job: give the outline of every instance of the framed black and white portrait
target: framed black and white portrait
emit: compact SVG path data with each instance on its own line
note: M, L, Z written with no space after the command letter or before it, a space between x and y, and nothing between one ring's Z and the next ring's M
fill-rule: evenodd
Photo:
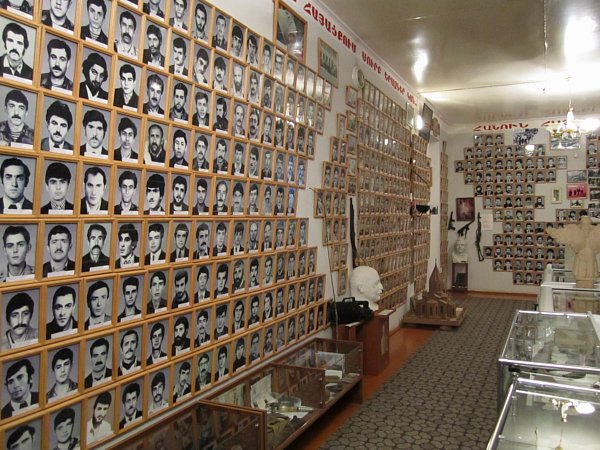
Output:
M170 55L168 72L172 74L184 78L188 78L189 74L189 64L191 52L191 43L189 39L172 31L170 41Z
M34 207L33 201L34 197L34 185L36 160L30 158L7 155L0 155L0 213L7 215L30 215Z
M140 96L140 89L142 81L142 68L125 60L119 59L117 63L117 75L115 78L116 81L114 86L113 105L117 107L137 112L139 110Z
M212 135L207 133L196 132L194 138L194 151L192 165L192 170L203 172L208 172L210 169L210 151L212 140Z
M209 257L211 252L211 246L212 238L211 236L212 222L206 222L202 221L196 223L196 233L195 248L193 256L193 259L203 259Z
M180 169L188 169L189 167L191 140L192 138L190 129L171 127L170 143L171 151L169 162L169 167Z
M247 35L245 46L246 48L246 63L250 66L254 68L259 68L259 62L260 40L260 36L248 30Z
M173 385L173 404L182 401L191 396L192 366L192 359L190 358L179 362L174 365L173 376L174 376Z
M166 311L167 307L167 292L168 288L167 283L167 271L155 271L148 274L148 294L147 296L148 300L146 304L146 314L152 314Z
M41 127L42 131L41 149L47 151L69 155L73 155L74 131L73 125L76 120L76 104L66 101L48 96L44 96L43 109L43 116L44 123Z
M127 269L139 267L140 263L140 252L142 232L142 222L120 222L115 225L117 226L116 233L117 235L115 243L116 248L114 253L116 256L115 269Z
M164 22L166 19L165 15L166 5L167 7L166 0L143 0L143 7L142 9L144 13L149 15L154 18L155 18Z
M212 130L222 133L227 133L229 129L229 125L231 114L231 110L230 106L231 100L227 97L217 95L215 98L213 116L213 121Z
M275 82L274 97L274 109L277 114L284 114L285 92L285 88L282 84Z
M237 98L245 99L246 86L246 69L245 65L239 62L235 61L232 64L232 81L231 79L232 95Z
M32 85L35 62L36 38L36 30L19 22L4 16L0 18L0 27L4 37L0 46L0 64L2 76L7 79Z
M115 20L116 24L114 35L114 51L119 54L137 60L139 56L140 39L142 32L141 28L142 24L142 17L141 15L119 5L117 9Z
M82 109L82 131L80 135L79 154L82 156L107 160L108 158L108 144L110 131L111 117L110 111L93 106L84 105Z
M170 372L169 368L167 368L150 373L148 379L150 383L148 403L148 414L151 415L163 410L169 406L169 400L170 396L169 392L170 382Z
M196 266L195 271L195 290L194 299L195 303L201 302L209 299L211 294L212 266L210 263L205 265L200 265Z
M34 280L36 271L36 252L38 225L33 223L13 224L0 224L0 233L3 237L3 245L4 251L0 253L0 282L6 282ZM16 254L14 249L20 249Z
M178 122L186 124L189 122L190 112L189 114L190 99L192 95L192 86L186 83L176 80L171 83L171 107L169 111L169 119Z
M170 14L169 25L180 30L188 32L189 27L190 8L192 3L187 0L171 0Z
M58 448L59 444L66 443L77 446L81 443L81 430L82 412L81 403L74 403L63 407L53 412L48 420L50 448Z
M228 86L229 74L231 62L229 58L225 56L215 52L214 54L213 71L213 89L218 90L224 92L228 92Z
M173 309L182 308L190 305L191 301L190 302L191 297L190 292L192 279L191 276L191 267L182 267L172 270L172 283L171 308Z
M47 290L46 323L45 332L46 340L75 334L78 332L78 308L79 284L71 284L69 285L61 284L49 286Z
M141 317L142 300L144 287L144 274L126 274L119 277L119 286L114 288L119 290L113 293L114 297L118 295L117 316L117 320L119 323L137 319Z
M80 35L81 39L88 41L105 48L108 48L108 37L111 20L112 3L111 0L94 0L87 3L81 10Z
M144 215L165 215L165 205L166 201L165 197L167 182L167 174L162 172L146 172L144 203Z
M6 322L0 343L0 350L5 351L37 344L39 341L40 298L39 293L39 289L29 289L27 290L5 292L3 296L2 310L6 312L5 318Z
M191 228L191 222L173 221L171 228L171 246L170 262L183 262L188 261L190 256Z
M112 57L106 54L94 50L90 48L84 47L82 54L82 70L80 75L79 96L81 98L98 102L105 104L108 103L108 92L110 83L109 79L112 72Z
M30 448L35 449L42 448L43 437L42 434L42 418L40 418L35 420L20 424L8 429L4 432L4 441L5 443L4 448L9 449L21 447L21 442L30 445Z
M81 268L82 272L90 272L94 271L107 270L110 265L110 247L112 226L112 222L86 222L84 225L83 235L82 264Z
M80 358L79 351L79 345L73 345L53 349L49 351L47 359L48 368L46 372L46 399L49 403L54 402L79 393L80 382L78 378L79 370L78 370Z
M136 327L123 330L120 331L118 335L118 349L114 349L118 355L118 364L117 375L120 376L128 375L141 369L141 358L142 336L143 336L142 327Z
M145 85L143 86L144 92L144 101L142 110L144 114L146 114L161 118L165 117L166 94L168 78L164 75L155 72L147 71L146 76Z
M192 124L196 126L207 128L211 126L212 122L210 122L212 93L209 91L196 87L194 93L194 110L192 118ZM224 113L226 113L225 109Z
M35 137L36 123L37 94L26 90L13 88L8 86L0 85L0 93L1 101L5 108L0 108L0 146L11 147L21 149L32 149Z
M118 401L114 388L113 390L103 391L96 394L88 398L86 402L85 412L86 444L89 445L103 440L114 435L115 411L116 405Z
M212 179L207 177L194 176L194 199L192 211L192 215L207 215L210 210L211 193Z
M146 121L145 140L143 160L144 164L153 166L164 167L166 160L166 149L168 134L168 127L166 124L153 121Z
M214 22L212 30L212 47L217 48L224 51L228 51L228 43L230 28L230 17L223 13L218 10L215 14Z
M42 46L40 83L41 87L69 95L73 94L73 82L75 73L77 54L77 44L58 36L46 33L44 37L44 42Z
M208 42L210 38L209 31L212 23L212 19L214 8L205 2L198 0L195 5L192 18L191 31L192 36L196 39L204 42Z
M168 224L167 222L151 222L147 224L147 231L145 251L146 251L145 262L144 260L145 265L162 264L166 263L166 241L167 243L166 235Z
M44 255L42 271L43 278L49 277L74 275L75 271L75 259L77 252L76 247L78 239L77 223L52 223L46 222L44 233Z
M167 31L165 28L151 20L146 20L146 24L144 36L144 44L143 57L142 59L144 63L161 69L165 69L167 40L166 41Z
M6 419L24 414L33 411L39 407L40 400L39 396L40 376L40 354L33 354L26 357L5 361L2 366L2 379L3 381L1 419Z
M84 164L82 171L83 174L81 178L82 184L79 214L98 215L107 215L108 213L110 194L109 190L111 181L110 178L111 168L107 166Z
M77 173L77 168L75 163L72 162L44 159L44 188L42 192L40 213L54 215L72 215L74 208L75 177ZM76 241L76 235L73 235L73 241Z
M141 421L143 416L143 405L145 405L144 398L144 378L138 378L121 385L120 393L120 411L119 415L120 419L119 424L119 429L124 429L139 421Z
M138 215L139 213L140 190L138 187L141 182L141 171L123 167L118 167L116 172L117 182L117 186L114 192L114 214L121 215Z
M42 4L41 23L49 27L52 27L62 32L69 34L73 34L74 30L74 25L77 5L71 1L65 2L58 2L51 0L43 0Z

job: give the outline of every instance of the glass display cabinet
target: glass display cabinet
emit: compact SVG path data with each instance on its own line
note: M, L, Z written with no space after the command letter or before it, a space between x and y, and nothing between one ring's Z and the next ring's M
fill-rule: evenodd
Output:
M569 289L551 287L551 292L553 311L560 312L568 312L600 314L600 290L590 289L579 289L575 288Z
M579 292L598 292L600 295L600 280L595 284L593 289L582 289L576 288L576 281L572 271L554 267L549 263L544 272L543 278L538 295L538 309L542 311L572 311L562 308L564 304L560 300L555 301L556 298L554 294L556 290L575 290ZM580 310L572 310L575 312L588 312L589 310L582 311Z
M600 390L541 381L517 378L510 386L498 421L487 447L488 450L550 449L567 449L590 450L598 448L598 430L600 426Z
M314 339L304 345L294 352L281 358L276 362L288 365L323 369L326 381L327 403L338 399L356 386L354 401L362 402L362 379L363 369L362 344L358 342L323 339Z
M599 387L600 379L600 317L590 314L517 311L514 318L498 363L498 402L500 406L513 377L519 376L524 377L529 376L536 379L586 387Z

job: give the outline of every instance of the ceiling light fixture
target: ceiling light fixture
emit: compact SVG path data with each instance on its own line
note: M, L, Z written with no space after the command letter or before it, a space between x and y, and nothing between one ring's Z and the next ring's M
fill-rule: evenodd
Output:
M569 103L567 115L565 120L555 124L550 125L548 129L552 138L572 140L579 140L581 134L590 132L595 130L600 126L600 122L598 119L590 118L586 118L582 120L578 120L575 118L574 109L572 106L570 78L566 78L569 88Z

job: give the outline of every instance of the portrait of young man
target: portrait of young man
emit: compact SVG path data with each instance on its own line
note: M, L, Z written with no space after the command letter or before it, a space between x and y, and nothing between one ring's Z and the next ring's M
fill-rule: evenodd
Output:
M234 334L244 330L245 326L245 308L244 299L236 301L234 308L234 312L232 324L232 330ZM235 274L235 267L234 272Z
M248 139L256 141L260 140L259 139L260 114L259 108L252 107L249 118Z
M140 119L118 115L118 124L117 129L118 133L115 134L115 142L114 159L117 161L132 162L138 163L138 143L137 139L140 122Z
M46 398L49 403L60 399L77 392L78 386L77 380L78 372L78 346L71 347L64 347L57 350L49 352L50 370L47 375L48 379L47 386L51 386L46 394Z
M81 417L81 409L80 404L75 404L70 406L63 408L51 415L50 421L52 434L50 448L57 449L66 449L68 448L75 449L80 447L79 428Z
M32 197L31 187L29 185L31 174L35 172L35 164L30 158L8 157L4 157L0 166L0 181L2 185L0 192L2 195L0 198L0 213L7 214L31 214L33 207L32 201L27 198L26 194Z
M122 418L119 423L119 428L123 429L142 419L142 412L139 408L139 401L142 396L140 384L144 380L140 380L132 382L125 385L122 391L121 397L122 405L121 412Z
M228 88L228 68L229 60L222 56L215 56L213 66L213 89L222 91L227 92Z
M84 232L88 240L84 244L84 251L88 250L82 257L82 272L109 269L110 259L104 252L104 246L107 241L110 242L110 237L111 223L89 223L84 226Z
M105 20L109 12L107 8L106 0L86 0L86 9L82 11L82 24L80 32L81 39L98 44L106 48L108 44L108 38L107 34L109 29L110 17L108 21ZM83 24L87 22L84 26Z
M195 45L198 49L195 56L192 69L194 82L204 85L209 85L210 64L209 50L199 45Z
M188 54L189 42L184 38L173 33L172 35L171 48L172 51L171 56L171 63L169 67L169 73L183 77L188 77L188 67L189 61Z
M231 174L238 176L245 176L245 145L240 142L235 142L234 147L233 161L231 165Z
M235 97L243 99L245 98L245 67L234 61L232 71L232 81L233 85L232 88L232 93Z
M215 381L222 379L227 377L229 373L229 368L228 347L227 349L228 344L225 344L218 348L217 353L218 357L216 370L215 377Z
M35 258L35 256L37 225L8 225L2 229L2 241L5 253L1 260L3 265L5 260L6 265L0 269L0 282L5 282L29 280L34 278L35 270L35 261L30 265L27 259L28 256ZM33 248L33 256L29 254Z
M165 100L163 96L165 89L165 79L161 76L155 73L149 73L146 80L146 101L143 105L143 113L160 117L164 117L164 106Z
M32 355L32 356L14 361L8 361L3 364L3 377L5 389L3 391L3 395L4 405L1 410L0 415L3 420L23 413L31 410L39 404L39 393L35 390L38 386L38 377L36 367L39 371L39 355Z
M215 157L213 163L213 173L227 174L229 165L228 160L228 140L221 138L219 138L216 143ZM242 151L243 153L243 146Z
M165 231L163 223L155 222L149 224L148 229L147 243L146 247L147 251L144 262L146 265L157 264L162 264L166 262L166 254L164 250L165 246L164 237Z
M273 151L265 149L263 155L261 174L261 178L267 180L271 180L273 175Z
M74 8L70 9L75 3L71 0L60 1L50 0L44 0L44 2L41 17L42 24L59 29L61 31L72 34L74 30L74 26L73 22L75 13Z
M90 444L112 435L114 433L112 424L114 415L114 408L113 399L114 391L107 391L99 393L96 397L91 397L88 401L88 415L89 419L86 424L86 443Z
M208 172L210 164L209 159L209 147L211 140L212 136L198 133L196 134L195 153L192 165L192 169L196 171Z
M196 110L192 118L192 124L196 126L207 127L209 126L210 112L209 114L210 106L210 93L206 91L200 89L196 89L195 96L195 106Z
M114 51L120 54L136 59L138 58L138 52L139 34L137 31L137 26L141 19L138 15L133 13L129 10L118 6L117 12L119 19L115 32Z
M164 5L162 5L163 0L144 0L143 5L143 12L145 13L164 20L165 18L165 14L163 10Z
M233 239L230 252L231 255L239 255L244 253L245 235L245 222L235 222L234 228Z
M154 122L148 122L147 129L147 136L144 154L144 164L158 166L164 166L166 158L165 139L165 126Z
M208 38L208 24L212 15L212 7L209 6L200 1L197 1L195 7L192 28L192 36L196 39L207 42Z
M249 198L247 210L247 214L253 215L257 215L259 213L258 204L259 188L257 183L251 183L249 190Z
M146 360L146 365L148 366L163 361L167 358L167 354L165 350L166 326L166 320L161 322L154 322L150 328L149 334L150 340L150 344L148 347L148 356Z
M227 254L228 232L228 223L224 222L218 222L215 233L215 240L213 250L213 256L223 256Z
M0 22L2 26L2 40L4 53L0 58L0 70L3 77L31 84L33 77L33 70L31 66L33 63L33 52L29 50L30 42L35 42L36 36L35 30L24 26L16 22L10 22L7 18Z
M251 145L250 148L248 163L248 177L258 179L259 175L259 149L256 145Z
M111 336L97 338L88 345L90 358L89 363L86 367L86 373L88 373L85 379L84 384L85 388L90 388L109 381L112 377L111 360L112 362L111 343L112 339Z
M105 144L109 134L107 116L110 120L110 112L94 108L90 108L85 111L83 118L83 134L80 147L80 155L90 157L104 159L108 159L108 150Z
M188 240L190 229L190 223L182 222L176 223L175 229L173 233L173 238L171 248L173 249L170 255L170 262L178 262L187 261L189 258L189 251Z
M201 309L196 315L196 328L194 344L196 348L197 348L211 341L210 330L210 309Z
M4 351L25 346L34 344L38 342L38 330L37 326L39 315L36 309L34 300L39 301L39 291L25 291L21 292L13 293L4 297L8 299L5 308L6 331L3 331L0 343L0 349Z
M151 377L150 395L148 411L151 414L158 412L169 406L167 389L168 383L168 373L167 369L162 371L158 371L152 374Z
M138 205L136 203L140 200L137 193L138 177L139 172L126 169L119 169L118 186L117 192L118 196L115 202L114 213L121 215L137 215L139 211Z
M33 94L29 92L16 89L12 89L2 86L0 91L4 97L4 109L0 114L0 141L0 145L13 147L30 149L33 145L34 135L34 125L35 118L33 113L31 119L29 116L29 111L35 111L37 102L37 97Z
M246 337L242 337L237 339L235 343L235 352L233 366L233 370L234 372L246 366Z
M79 97L85 99L91 100L103 103L107 103L108 99L108 92L102 87L104 83L109 77L110 69L109 65L110 59L88 49L84 49L83 55L85 59L82 64L82 76L85 80L80 83L79 90Z
M188 94L191 88L187 85L181 82L173 83L172 94L172 106L169 111L169 119L179 122L187 123L189 119L188 106Z
M124 223L119 225L119 228L117 232L117 249L118 257L115 264L115 269L136 267L139 266L139 252L138 247L141 224L137 223Z
M192 212L193 215L204 215L208 214L209 210L209 206L207 205L207 201L210 196L210 179L196 177L196 194L195 203Z
M261 356L260 339L260 333L256 332L251 335L250 340L249 363L251 364L254 362L259 360Z
M67 275L74 275L75 263L72 258L75 252L72 246L73 238L76 234L76 224L47 224L51 227L48 232L46 238L46 248L44 257L45 261L43 265L43 278L47 277Z
M147 175L150 174L146 182L145 204L144 215L164 215L165 213L164 205L165 181L166 174L152 173L153 174L147 173Z
M42 70L48 70L42 73L40 79L40 86L46 89L54 90L71 95L73 88L74 66L71 66L72 55L76 52L76 44L47 34L46 37L45 53L43 57L44 64L42 66Z
M250 303L251 308L250 309L250 316L248 320L248 326L251 327L260 323L260 300L257 294L251 298ZM256 270L258 273L258 265L256 265Z
M135 328L119 332L120 349L119 356L119 364L117 372L118 376L123 376L134 372L140 369L141 365L140 356L140 339L141 329Z
M68 163L46 160L45 162L46 166L44 178L45 180L45 192L41 200L47 200L49 201L40 208L40 214L73 214L73 190L71 187L72 170L76 170L74 163Z
M143 62L146 64L152 65L156 67L164 68L165 64L165 57L163 53L163 31L160 27L149 21L146 30L146 38L145 43L146 47L143 51Z
M188 30L188 0L171 0L171 16L169 20L169 25L180 29L186 31Z
M222 50L227 51L228 44L227 39L229 27L229 20L222 14L218 13L215 19L215 22L213 30L212 45L213 47L217 47Z
M211 364L211 360L212 350L199 354L197 362L197 374L195 384L195 388L197 392L212 383Z
M196 285L195 302L197 303L200 301L206 300L210 298L210 282L211 278L210 269L211 265L201 265L197 267L196 278Z
M105 280L97 280L87 287L86 300L87 307L86 312L87 318L84 325L84 329L88 330L107 325L111 323L111 317L110 312L112 309L112 279Z
M215 197L216 195L216 200L213 206L213 210L212 211L213 215L223 215L228 213L228 207L227 202L229 197L228 193L229 189L228 181L224 180L219 180L217 183Z
M120 301L121 312L118 316L118 322L135 319L141 317L140 300L139 291L140 293L140 283L143 287L143 276L130 276L122 279L121 286L122 295Z
M134 111L137 111L139 106L139 96L137 92L139 89L138 81L142 72L139 68L128 63L119 62L119 73L120 87L117 87L114 92L113 105L122 108Z
M189 157L188 152L189 131L185 131L182 129L176 128L178 129L172 128L172 150L171 157L169 161L169 166L174 168L187 169L189 168L188 161Z
M214 297L223 297L229 295L229 283L228 279L229 269L229 265L226 263L222 263L217 266L216 273L216 286L214 292Z
M75 105L61 100L53 100L52 97L45 97L44 103L46 127L43 133L44 136L41 141L41 149L47 151L72 155L73 146L72 142L73 136L72 126L74 121Z
M78 324L76 319L77 313L77 291L73 286L67 285L63 285L49 291L49 297L51 296L52 300L47 317L52 317L52 320L46 324L46 339L50 339L76 333L78 329Z
M149 299L146 306L147 314L151 314L164 311L167 307L167 301L165 297L165 293L167 277L166 278L165 272L159 271L150 274L149 288L150 290L148 298Z
M109 195L106 188L109 180L106 172L110 172L107 167L89 166L85 165L85 171L83 179L83 196L80 202L80 214L108 214L108 200L104 197Z
M228 106L229 100L224 97L218 96L215 103L215 110L214 114L215 120L212 127L213 131L222 132L227 132L229 127L228 112Z
M173 393L173 401L174 403L182 400L188 397L191 393L191 366L190 361L185 361L175 365L175 378Z
M189 318L183 315L175 318L174 323L173 338L173 342L171 346L171 356L175 356L185 352L189 351L191 343L189 337Z

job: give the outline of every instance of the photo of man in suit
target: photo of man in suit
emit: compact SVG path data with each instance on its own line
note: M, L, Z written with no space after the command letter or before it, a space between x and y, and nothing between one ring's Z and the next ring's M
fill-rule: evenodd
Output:
M3 195L0 199L0 212L6 214L10 214L12 210L31 211L33 208L33 203L25 197L25 189L29 184L31 173L29 168L22 160L17 157L10 157L3 160L0 166L0 181L2 184Z
M165 181L162 175L154 172L148 179L146 183L146 204L147 208L143 211L145 215L162 215L166 213L163 206L164 201Z
M107 183L107 175L100 167L92 166L87 168L84 174L84 195L80 202L80 214L105 214L108 210L108 201L104 199L104 196Z
M164 109L162 105L164 101L162 97L165 90L165 82L158 74L152 73L147 77L146 84L146 101L143 106L143 113L157 116L164 117Z
M34 279L35 270L34 266L27 263L26 259L27 255L35 245L35 241L32 246L30 233L24 225L10 225L5 228L2 238L3 245L6 256L7 263L6 267L0 270L0 282L31 279Z
M100 393L94 400L90 418L86 424L87 438L86 440L88 444L92 443L113 434L113 428L110 421L106 420L106 416L111 413L110 409L112 401L112 393L104 391Z
M142 411L138 409L138 404L140 396L141 390L140 386L138 382L131 382L125 386L122 392L123 417L119 423L119 428L123 429L141 419L142 417Z
M35 369L32 363L29 359L25 358L10 364L6 363L7 367L4 378L4 384L10 397L1 410L1 418L6 419L18 414L24 409L28 410L33 407L39 404L39 393L32 390L34 382Z
M55 161L50 163L46 168L45 179L45 188L49 196L49 202L42 206L40 212L42 214L59 213L71 214L75 205L67 200L67 196L71 197L73 192L69 193L69 188L72 175L68 166L64 163Z
M196 303L207 299L210 297L210 271L208 266L203 265L198 267L197 272L197 278L195 300Z
M58 100L54 100L49 106L46 111L45 116L48 137L43 138L41 142L41 149L47 151L72 154L73 145L67 141L67 136L73 124L73 116L70 108L65 102Z
M185 40L181 37L177 36L172 42L172 54L171 61L174 63L169 66L169 72L172 74L181 76L186 77L188 76L187 57L187 45Z
M188 319L184 316L180 316L175 320L174 327L174 337L171 349L171 355L174 356L181 354L182 352L189 351L190 347L190 340L188 336L189 328L189 323Z
M173 87L172 106L169 112L169 118L173 120L187 123L189 118L189 114L187 110L188 96L188 87L184 84L178 81Z
M150 277L150 282L149 286L150 290L148 298L146 314L151 314L165 310L167 307L167 301L164 297L164 292L166 284L166 275L161 271L156 271Z
M28 115L29 109L29 101L26 96L21 90L13 89L6 94L4 101L6 120L0 121L0 145L28 148L32 148L34 136L34 128L30 127L25 121ZM35 102L30 109L35 110Z
M166 260L166 255L164 249L164 234L165 232L163 223L150 223L148 229L148 237L147 246L148 252L145 257L144 261L145 265L158 264L163 264Z
M111 355L110 347L110 343L105 337L100 337L92 342L89 350L90 358L89 364L85 365L89 370L89 374L85 377L84 384L85 388L89 388L109 381L112 377L112 369L107 366L108 357Z
M212 46L217 47L223 50L227 51L227 22L225 18L222 14L218 14L215 20L215 25L214 32L212 40Z
M173 393L173 401L176 402L180 401L191 394L191 365L189 361L185 361L180 364L178 368L176 366L177 379L175 382Z
M141 317L141 310L138 308L140 280L134 276L125 278L122 282L123 309L117 318L119 322L121 322L128 318L134 318Z
M207 352L200 355L198 359L198 367L196 380L195 387L197 391L207 386L212 382L212 378L210 370L210 354L211 353Z
M173 250L170 255L170 262L178 262L187 260L189 257L188 239L189 233L189 228L188 224L184 223L178 223L175 228L173 236Z
M174 0L172 4L171 17L169 20L169 25L183 30L187 30L189 28L185 22L187 21L186 14L187 10L188 2L187 0Z
M80 146L80 156L97 157L105 159L108 155L108 150L103 144L108 132L108 123L103 113L96 109L88 109L83 116L83 128L85 143Z
M150 353L146 361L146 366L165 360L167 357L167 353L163 349L163 345L166 332L164 324L160 322L155 322L152 326L150 330Z
M109 76L109 69L106 61L103 56L96 52L90 52L87 56L82 65L82 74L85 80L80 83L79 90L79 97L85 99L107 103L108 97L108 92L102 88L102 86Z
M214 297L220 297L228 295L229 291L228 286L228 277L229 267L227 263L222 263L217 266L216 283L216 287L214 291Z
M114 45L114 49L117 53L137 59L138 57L138 49L136 44L138 40L136 32L137 26L137 21L136 16L128 10L123 8L119 16L118 28L119 38L115 39Z
M209 127L210 114L209 95L206 91L196 90L195 95L195 101L196 111L193 116L192 120L192 124L196 126Z
M71 48L63 39L54 38L49 40L46 46L46 56L49 71L41 74L40 81L40 86L49 89L55 89L61 91L65 91L72 94L73 86L73 81L66 75L70 65L72 52Z
M121 83L120 87L115 89L114 93L113 104L114 106L137 111L139 103L139 97L136 91L137 84L136 81L137 77L135 69L131 64L124 63L119 69L119 78Z
M109 257L102 252L103 248L108 236L106 224L91 223L87 231L87 236L89 252L82 256L82 272L88 272L96 268L108 268L110 261Z
M210 332L209 309L204 309L199 311L196 320L196 330L195 347L199 347L204 344L210 342Z
M139 256L134 255L138 246L139 236L138 230L136 228L133 223L126 223L121 225L120 226L117 234L118 240L117 246L119 255L116 261L115 266L116 269L134 267L139 266Z
M218 355L217 367L217 371L215 375L215 381L227 377L229 372L228 369L229 363L228 358L228 354L227 343L219 348L217 353Z
M77 297L75 289L71 286L60 286L54 293L52 297L52 312L53 320L46 324L46 339L51 339L60 333L60 335L77 333L78 325L76 318L73 315L73 313L77 314L76 303Z
M69 19L67 15L72 4L72 0L67 0L63 1L49 1L49 9L45 10L42 10L41 19L42 24L51 27L67 30L73 33L74 27L73 22Z
M13 22L8 22L2 32L2 40L6 53L0 57L0 70L3 76L24 80L31 82L33 79L33 69L24 60L25 53L29 47L29 39L27 31L24 27L17 23Z
M146 148L144 152L144 164L153 165L164 165L166 158L165 142L164 135L165 133L161 125L154 123L150 123L147 133Z
M53 375L54 382L46 394L46 397L48 402L62 398L77 391L78 385L71 377L71 373L73 370L75 361L74 360L74 351L70 348L66 347L60 349L52 356L51 363L51 371ZM75 367L75 375L77 378L77 370Z
M165 64L165 56L161 53L161 49L163 38L163 36L160 28L152 23L147 27L146 34L146 44L148 48L144 49L143 54L143 63L156 66L163 68Z
M195 39L206 41L207 39L207 34L208 14L206 8L207 8L202 2L197 2L195 8L194 20L194 24L193 28L192 35Z
M117 128L120 140L120 146L114 150L114 159L118 161L134 162L138 162L137 144L136 140L138 133L138 128L132 119L128 117L121 117Z
M47 237L47 253L51 259L43 263L43 278L54 275L73 275L75 268L75 263L68 257L72 249L72 233L64 224L56 224L49 230Z
M114 206L114 214L136 214L139 209L138 206L134 202L136 198L138 178L135 172L128 170L124 170L119 176L118 180L120 196L121 197L119 203Z
M130 329L120 333L120 351L119 358L120 360L117 372L118 376L126 375L134 372L140 369L141 365L139 357L139 345L140 341L139 336L139 331L136 329Z

